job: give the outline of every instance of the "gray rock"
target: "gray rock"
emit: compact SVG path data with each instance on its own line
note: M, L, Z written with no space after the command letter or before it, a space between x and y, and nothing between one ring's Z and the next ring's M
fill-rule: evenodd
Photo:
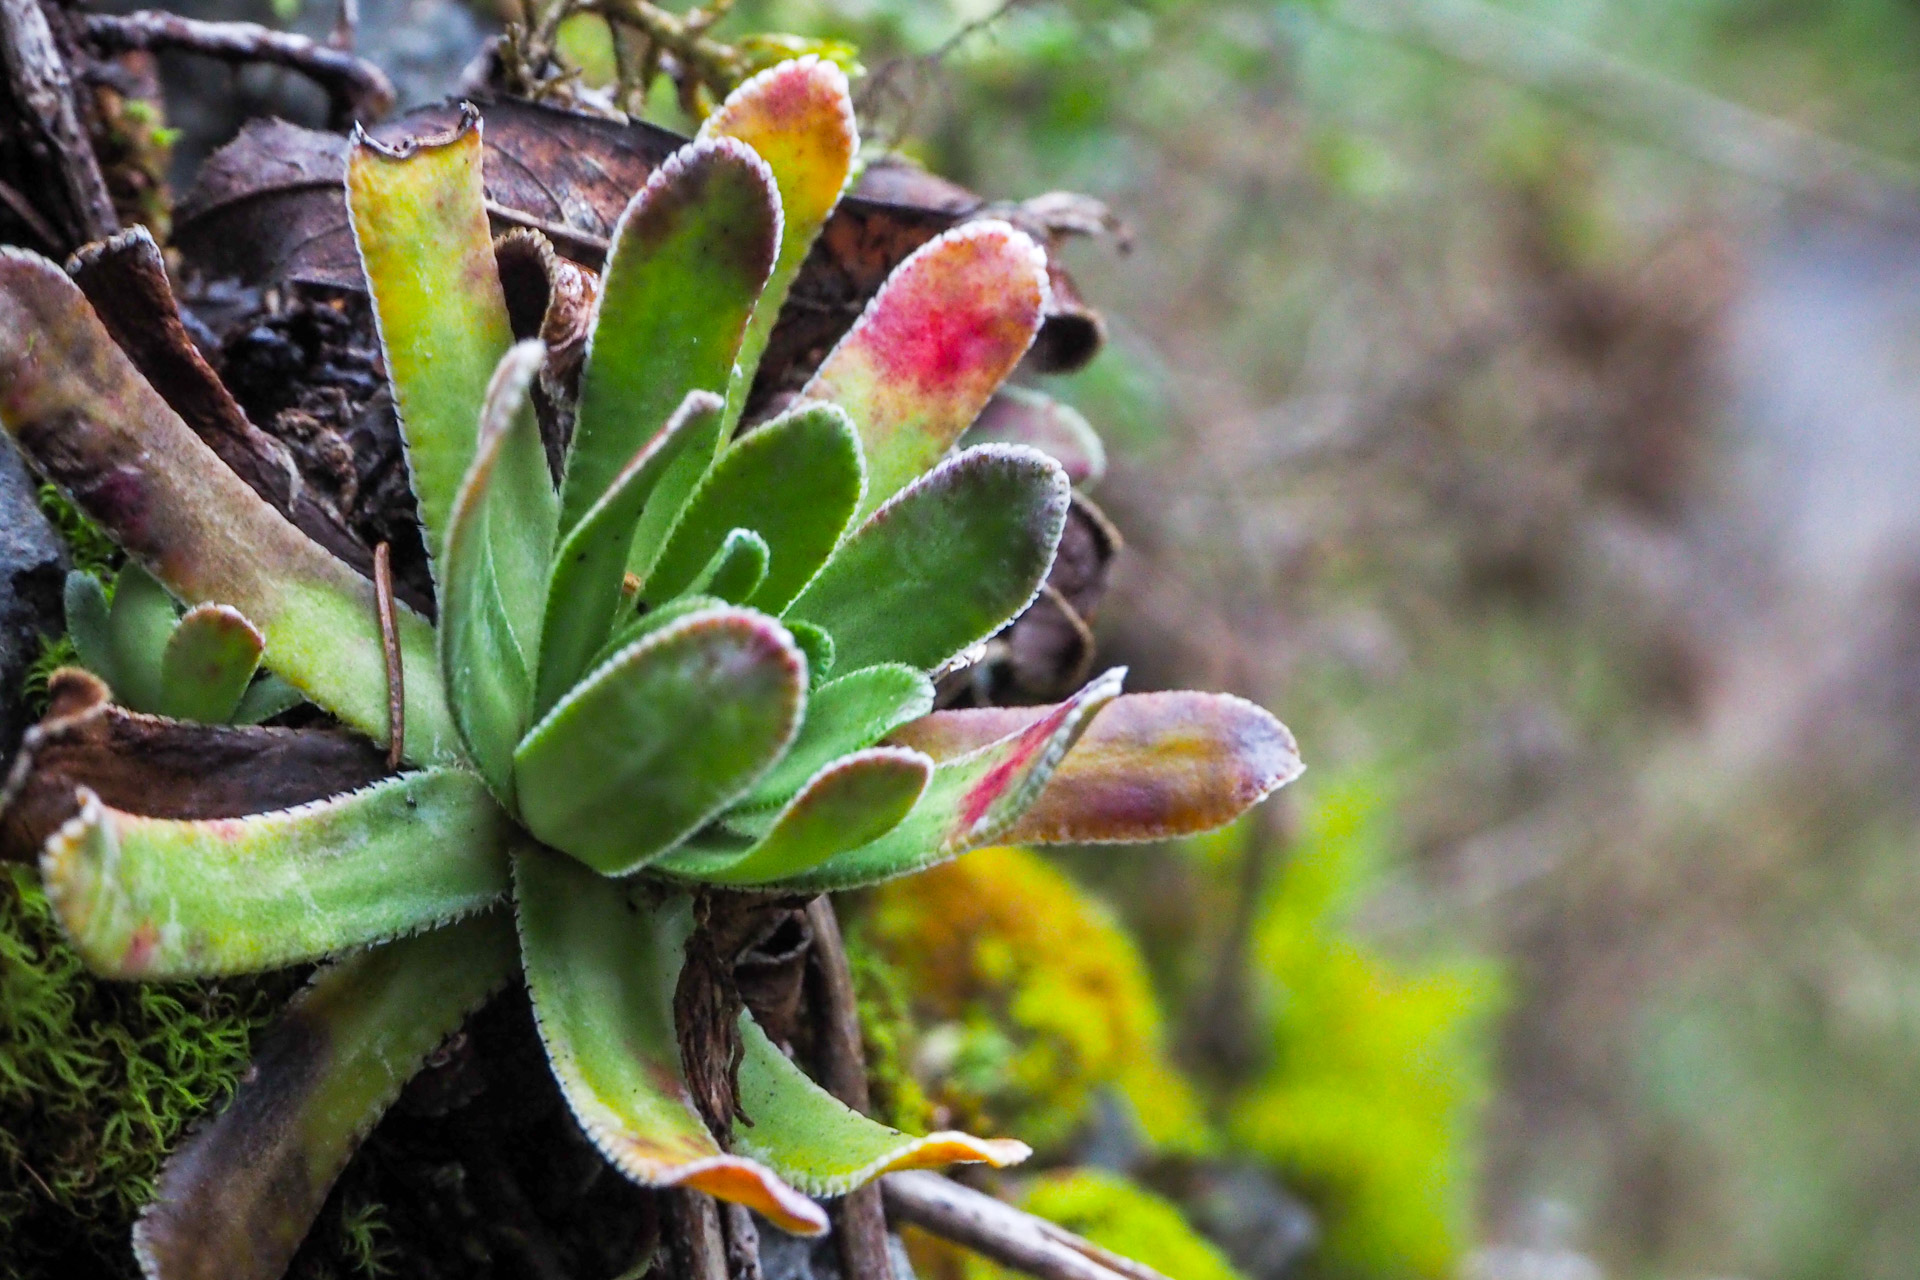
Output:
M810 1238L794 1236L782 1231L763 1220L755 1219L759 1231L762 1280L842 1280L843 1272L838 1242L833 1235ZM888 1242L894 1280L916 1280L904 1247L898 1235L889 1233Z
M63 543L37 504L37 484L28 472L9 437L0 434L0 755L10 756L27 724L21 692L27 668L39 654L41 636L58 632L62 626L62 586L68 558Z

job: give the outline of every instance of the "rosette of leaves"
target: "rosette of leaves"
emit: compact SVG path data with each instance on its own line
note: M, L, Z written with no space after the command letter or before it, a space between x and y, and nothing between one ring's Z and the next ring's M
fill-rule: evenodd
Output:
M1223 823L1298 772L1290 735L1266 712L1233 698L1184 693L1121 697L1114 672L1053 707L933 713L930 677L1015 618L1040 590L1061 531L1069 484L1055 461L1019 446L952 447L1033 340L1048 288L1039 248L1004 223L972 222L905 260L785 413L739 432L746 392L789 284L846 184L856 144L843 73L809 58L764 72L738 89L632 199L602 272L561 473L550 470L535 390L547 353L538 341L513 346L483 198L479 123L395 150L356 140L346 192L396 402L435 589L437 623L404 609L383 629L373 588L227 471L122 356L66 276L44 258L0 250L0 417L27 456L183 604L224 603L252 620L269 670L411 767L289 807L286 791L342 777L341 750L317 764L268 730L219 729L224 751L261 744L226 774L222 799L141 813L133 748L174 761L188 727L107 707L67 680L16 769L10 804L47 829L41 871L64 928L92 968L126 979L237 973L331 958L270 1037L230 1107L174 1154L134 1240L152 1275L274 1276L283 1268L353 1147L431 1050L501 983L523 974L555 1077L583 1128L619 1170L644 1185L692 1187L751 1206L790 1231L825 1229L814 1195L841 1194L892 1168L1024 1158L1024 1145L948 1133L912 1138L854 1113L818 1087L743 1012L734 1104L718 1116L690 1084L674 1007L701 896L716 887L809 894L904 875L990 842L1151 839Z

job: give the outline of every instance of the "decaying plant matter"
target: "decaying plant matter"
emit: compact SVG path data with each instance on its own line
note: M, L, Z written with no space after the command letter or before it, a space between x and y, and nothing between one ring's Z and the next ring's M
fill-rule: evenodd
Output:
M635 1182L710 1191L800 1233L826 1227L813 1195L842 1194L891 1169L1024 1158L1022 1144L945 1132L917 1139L872 1122L811 1082L731 995L706 924L723 890L800 897L904 875L991 842L1142 840L1218 826L1297 773L1291 736L1267 713L1238 699L1186 692L1123 697L1114 671L1051 707L933 712L933 682L1036 599L1068 516L1069 479L1056 460L1018 444L953 448L1034 340L1049 296L1040 248L1005 222L977 221L932 239L905 261L783 412L740 430L755 373L790 285L846 185L857 145L843 73L811 57L781 64L743 84L648 180L614 228L601 274L566 268L575 299L592 298L586 332L514 344L482 182L479 112L446 136L388 145L357 137L346 167L347 201L400 420L432 575L435 621L393 599L264 501L181 420L126 356L64 272L36 254L0 249L0 418L23 452L190 613L152 612L165 660L188 626L241 637L250 655L221 665L220 697L183 697L117 652L101 602L103 668L126 706L81 672L63 674L11 777L0 823L10 846L37 845L48 894L79 953L101 974L136 978L242 973L334 957L284 1015L229 1108L176 1152L134 1237L151 1276L274 1276L281 1272L355 1145L433 1049L493 990L523 974L560 1089L601 1152ZM364 742L325 732L197 725L145 713L227 719L254 661L409 767L394 773Z

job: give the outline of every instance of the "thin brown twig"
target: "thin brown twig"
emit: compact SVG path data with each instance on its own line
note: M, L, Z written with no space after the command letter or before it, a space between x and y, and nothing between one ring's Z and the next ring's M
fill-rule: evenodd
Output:
M328 92L337 121L375 122L393 106L396 95L391 81L377 66L342 49L296 34L278 31L254 23L205 21L151 9L124 14L90 14L83 17L86 35L109 51L173 49L230 62L257 62L283 66L307 76Z
M865 82L855 100L855 110L863 122L869 119L884 98L890 94L903 104L902 115L887 139L883 149L892 150L910 128L918 105L909 90L896 87L895 81L903 75L920 76L932 71L968 39L996 24L1009 13L1025 4L1028 0L1001 0L1000 4L987 13L965 23L934 48L920 55L888 60Z
M610 242L607 238L561 223L538 217L488 199L485 208L490 217L509 224L538 231L557 243L566 242L579 249L587 250L603 260L609 250Z
M70 238L58 247L67 249L108 236L119 229L119 220L88 135L79 118L73 83L39 0L0 0L0 59L17 106L27 120L36 122L57 172Z
M386 763L391 770L400 766L404 746L405 718L404 674L398 635L391 566L390 545L383 541L376 546L374 554L374 582L377 613L386 665L389 739Z
M1055 1225L934 1173L916 1171L890 1174L880 1180L887 1209L894 1216L1005 1265L1045 1280L1168 1280L1160 1272L1132 1260L1123 1258Z
M806 914L812 937L812 959L820 981L816 990L823 1029L818 1057L824 1086L842 1102L857 1111L867 1112L871 1105L855 990L841 932L830 899L823 894L807 905ZM892 1270L886 1236L885 1213L878 1188L869 1183L844 1197L833 1209L845 1274L853 1280L891 1280Z
M59 235L25 196L10 184L0 181L0 201L25 224L50 252L57 253L64 247Z

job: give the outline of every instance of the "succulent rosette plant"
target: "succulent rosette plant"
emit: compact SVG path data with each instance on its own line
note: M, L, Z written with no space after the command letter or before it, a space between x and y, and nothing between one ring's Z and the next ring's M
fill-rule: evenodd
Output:
M1006 223L975 221L934 239L902 263L789 408L740 431L748 389L789 286L849 179L857 143L842 72L802 58L743 84L633 198L611 239L575 396L548 385L553 356L539 340L513 344L482 188L480 122L394 150L358 137L348 162L347 199L402 430L434 587L437 622L400 606L384 627L374 585L305 535L225 467L132 367L59 267L28 253L0 250L0 418L28 456L176 599L258 639L248 658L408 766L347 785L338 742L311 759L280 729L185 729L91 697L69 678L13 773L13 818L46 828L41 871L60 920L89 966L129 980L231 974L330 959L284 1016L231 1105L175 1152L135 1239L150 1275L276 1275L354 1147L426 1057L492 990L523 974L555 1077L584 1130L618 1169L644 1185L694 1187L750 1206L790 1231L824 1230L816 1195L839 1195L890 1169L1025 1157L1018 1141L897 1133L845 1107L811 1081L743 1012L734 1115L702 1114L684 1066L674 1002L700 895L719 888L801 896L898 877L992 842L1150 840L1219 825L1296 775L1292 738L1269 714L1236 698L1190 693L1123 696L1114 671L1053 707L935 712L933 678L1023 611L1044 583L1066 515L1069 481L1055 460L1020 445L953 446L1032 343L1048 293L1043 252ZM196 741L225 792L196 802L61 757L141 752L197 795L210 784L177 758ZM572 407L556 481L540 396Z

